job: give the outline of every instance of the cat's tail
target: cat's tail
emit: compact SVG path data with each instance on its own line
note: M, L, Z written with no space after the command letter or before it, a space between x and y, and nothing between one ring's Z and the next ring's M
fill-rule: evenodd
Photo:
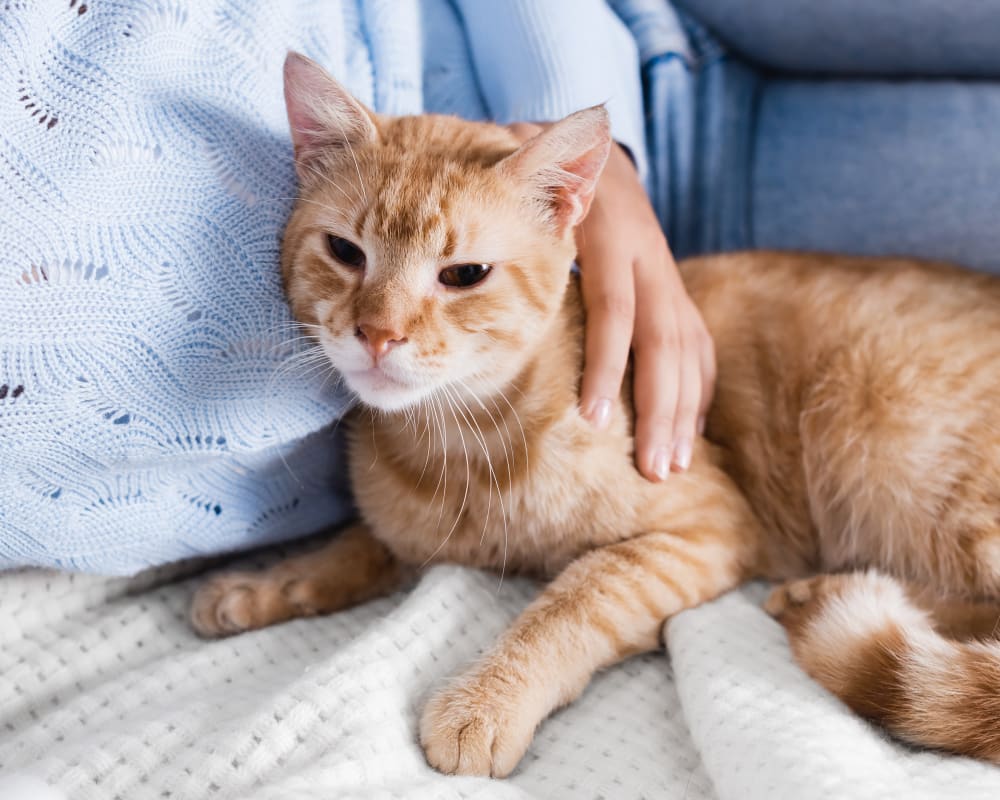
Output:
M1000 763L1000 638L1000 607L965 603L966 611L955 613L962 604L950 604L939 617L935 610L923 607L901 583L885 575L871 571L839 575L824 575L783 585L772 593L765 608L785 626L796 659L809 674L859 714L880 723L895 736L913 744L945 750ZM950 637L970 634L968 640Z

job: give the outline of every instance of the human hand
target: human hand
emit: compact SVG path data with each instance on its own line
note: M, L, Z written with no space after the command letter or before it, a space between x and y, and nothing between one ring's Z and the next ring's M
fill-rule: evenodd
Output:
M684 471L690 464L695 437L704 431L704 422L714 389L716 364L713 343L699 312L687 294L667 242L627 151L615 144L600 180L588 215L577 229L578 262L581 270L583 298L587 314L584 372L581 391L581 413L600 430L609 423L614 398L618 396L631 348L634 357L635 455L637 468L650 481L666 480L671 470ZM522 141L538 134L541 126L519 122L510 128Z

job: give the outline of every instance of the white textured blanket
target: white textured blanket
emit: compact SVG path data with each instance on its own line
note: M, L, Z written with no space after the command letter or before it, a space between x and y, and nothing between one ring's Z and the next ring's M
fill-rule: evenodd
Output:
M332 798L706 798L981 799L1000 797L1000 769L967 760L909 751L854 717L809 680L791 661L782 630L759 609L762 587L753 587L678 617L667 626L671 660L660 654L634 659L599 676L579 701L543 724L524 762L508 781L446 778L428 769L415 739L417 716L428 690L485 648L537 590L531 583L506 580L498 594L496 576L458 568L436 568L409 592L324 619L304 620L219 642L199 641L185 623L186 606L198 578L166 583L166 571L127 581L29 571L0 575L0 799L43 800L42 780L55 788L53 796L84 800Z

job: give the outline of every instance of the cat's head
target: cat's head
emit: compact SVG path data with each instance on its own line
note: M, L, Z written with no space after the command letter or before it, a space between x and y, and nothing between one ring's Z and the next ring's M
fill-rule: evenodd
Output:
M299 197L284 236L282 263L286 289L294 314L317 337L329 359L363 403L389 412L410 406L446 387L482 395L514 378L532 352L541 347L562 302L574 253L573 230L586 214L611 144L607 114L601 106L572 114L521 146L506 128L441 116L387 117L369 111L314 62L292 53L285 64L285 93L300 186Z

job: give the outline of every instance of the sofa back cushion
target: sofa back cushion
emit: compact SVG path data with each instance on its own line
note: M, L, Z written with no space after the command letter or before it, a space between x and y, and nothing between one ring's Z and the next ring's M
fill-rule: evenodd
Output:
M912 0L889 2L882 0L754 0L675 0L675 5L704 23L736 52L763 66L784 71L854 75L904 76L1000 77L1000 14L996 3L979 0Z

